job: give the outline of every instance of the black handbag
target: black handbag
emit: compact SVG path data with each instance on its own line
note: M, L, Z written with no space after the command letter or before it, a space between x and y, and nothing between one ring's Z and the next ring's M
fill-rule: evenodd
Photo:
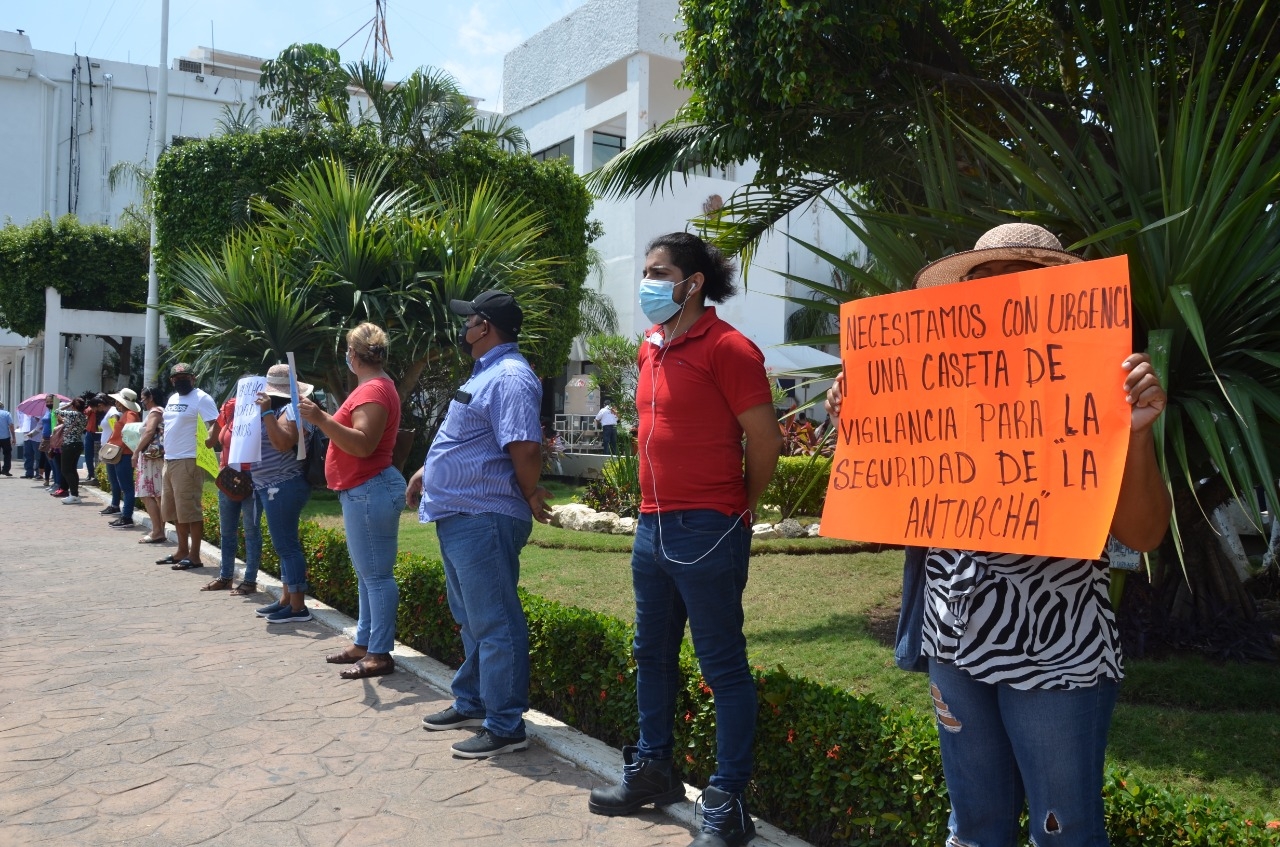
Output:
M248 470L238 470L227 466L222 468L215 480L216 487L230 499L237 502L247 499L253 492L253 486L251 474Z
M316 426L307 433L307 453L304 471L306 480L311 487L322 488L327 487L327 480L325 470L326 455L329 444L329 438L322 433Z

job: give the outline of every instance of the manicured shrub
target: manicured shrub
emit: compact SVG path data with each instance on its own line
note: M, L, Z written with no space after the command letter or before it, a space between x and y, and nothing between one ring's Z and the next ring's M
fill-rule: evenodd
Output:
M776 470L761 498L762 503L776 506L784 519L796 515L816 516L821 514L831 470L831 458L819 455L807 456L780 456Z
M945 841L949 807L935 729L925 717L882 706L839 689L795 677L780 669L756 669L759 704L750 808L759 816L817 845L879 845L883 847L935 847ZM632 626L617 619L521 592L530 632L532 706L614 746L635 742L637 730ZM1109 769L1104 787L1108 830L1114 847L1258 847L1280 843L1280 822L1245 821L1230 805L1201 797L1186 797L1143 784L1121 770ZM441 562L402 552L394 571L401 591L396 636L402 642L456 667L463 657L458 631L448 607ZM715 768L715 719L712 695L686 642L679 657L683 684L677 699L675 760L686 782L704 786ZM301 531L313 596L351 615L356 615L356 581L342 532L303 522ZM205 498L206 537L218 538L216 496ZM264 569L278 576L278 563L264 525Z
M601 478L588 481L581 496L582 503L597 511L613 512L623 517L638 517L641 503L641 495L639 479L639 457L633 453L624 453L605 462Z

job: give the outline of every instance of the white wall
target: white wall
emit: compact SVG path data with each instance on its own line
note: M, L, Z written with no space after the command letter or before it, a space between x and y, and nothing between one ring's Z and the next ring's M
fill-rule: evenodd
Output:
M0 57L9 61L0 65L0 115L9 116L0 123L0 184L0 217L20 225L47 213L53 219L72 211L85 223L117 223L123 207L140 199L131 188L111 193L107 188L107 171L118 162L135 162L150 167L158 72L154 67L80 56L74 89L72 79L78 63L75 56L34 50L28 36L0 31ZM254 82L169 70L169 101L166 136L206 137L214 133L224 104L253 101L258 89ZM77 145L71 143L71 126L78 112ZM78 178L73 174L72 147L78 147Z
M0 220L22 225L47 214L53 220L73 211L82 222L116 224L125 207L142 199L131 185L112 193L107 186L107 172L118 162L134 162L150 169L158 74L155 67L33 50L29 37L0 30L0 144ZM0 331L0 398L10 409L27 396L49 390L70 396L88 390L116 389L102 380L102 361L110 347L87 332L116 333L120 329L109 316L59 325L57 313L51 312L53 323L48 346L44 333L31 340ZM206 137L214 133L224 104L252 103L258 92L255 82L170 70L167 136ZM79 118L75 146L71 140L73 120ZM134 344L141 344L143 332L137 331Z
M689 94L675 86L682 58L675 39L677 4L674 0L592 0L528 40L505 57L504 96L507 116L524 129L534 152L573 137L575 145L575 171L585 174L590 168L591 130L607 124L611 133L624 126L628 148L646 131L672 118ZM646 244L657 235L689 228L689 221L703 214L706 201L716 194L723 200L755 176L754 161L735 166L730 180L697 175L676 182L656 198L598 199L592 214L603 226L603 235L593 245L604 261L603 290L614 302L623 334L639 333L649 326L638 306L638 290ZM813 204L792 214L761 244L739 294L716 310L764 350L785 341L785 316L796 308L779 297L799 289L780 274L789 271L826 282L830 273L827 263L785 238L786 231L841 256L858 248L856 240L823 204Z
M617 61L640 51L677 60L682 57L677 45L666 36L675 30L679 0L591 0L530 38L504 57L503 110L508 114L522 111L545 97L570 86Z

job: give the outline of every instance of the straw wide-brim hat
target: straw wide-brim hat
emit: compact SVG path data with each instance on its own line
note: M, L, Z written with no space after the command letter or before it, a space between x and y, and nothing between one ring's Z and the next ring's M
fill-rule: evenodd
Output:
M137 395L132 389L126 388L115 394L107 394L108 397L118 402L133 412L140 412L141 408L137 401Z
M290 373L288 365L281 364L273 366L268 370L264 392L269 396L291 398L289 378ZM308 397L314 389L314 385L298 381L299 398Z
M997 226L982 235L972 250L952 254L927 265L916 274L914 281L916 289L954 283L983 263L994 261L1028 261L1047 266L1062 265L1081 262L1082 258L1064 250L1058 238L1041 226L1025 223L1010 223Z

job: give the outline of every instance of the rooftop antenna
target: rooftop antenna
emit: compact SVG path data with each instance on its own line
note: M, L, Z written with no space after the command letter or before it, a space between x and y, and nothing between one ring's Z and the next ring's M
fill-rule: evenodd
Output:
M385 60L390 60L394 58L390 47L386 24L387 9L389 0L374 0L374 15L339 45L338 50L357 35L368 29L365 45L362 51L361 58L369 55L372 47L372 63L377 66L380 52L385 54Z
M369 35L366 41L366 52L372 42L372 58L374 65L378 64L380 46L388 61L394 58L390 47L386 24L387 7L390 0L375 0L375 11Z

